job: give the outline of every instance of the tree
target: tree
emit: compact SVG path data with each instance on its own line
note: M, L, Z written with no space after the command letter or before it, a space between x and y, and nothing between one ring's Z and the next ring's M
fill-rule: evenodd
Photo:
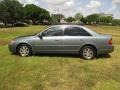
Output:
M42 8L40 8L40 12L39 17L40 22L44 23L42 22L45 20L46 20L50 21L51 17L50 18L50 13L46 10Z
M72 22L76 20L72 17L69 17L65 20L68 22Z
M100 15L98 14L90 14L92 15L88 15L86 19L89 24L98 24L100 19Z
M92 15L88 15L85 19L81 20L89 24L100 24L107 25L112 24L113 17L111 16L104 15L98 14L90 14Z
M74 16L76 21L80 22L83 17L84 16L80 13L78 13Z
M4 25L7 25L7 21L9 17L10 19L9 11L8 13L6 8L8 7L4 4L6 3L2 1L0 3L0 20L6 24Z
M82 22L85 24L89 24L87 23L87 19L88 18L84 17L81 19L81 23Z
M26 13L27 19L31 19L34 25L35 23L36 25L36 21L39 20L41 22L43 22L44 19L49 20L50 20L50 15L48 11L37 6L33 4L29 4L25 6Z
M112 22L113 17L111 16L107 16L106 19L106 21L109 25L109 23L113 23Z
M100 24L105 24L103 25L108 24L112 24L113 17L111 16L100 16Z
M120 19L113 19L112 21L112 25L116 26L120 26Z
M33 4L28 4L25 6L26 14L27 19L33 20L32 21L34 25L35 23L35 21L39 19L40 12L39 8L40 9L39 7Z
M53 14L52 16L57 19L60 24L61 19L65 18L65 16L61 14Z
M14 26L14 24L17 20L21 20L23 17L24 19L25 13L22 3L21 5L17 0L4 0L0 2L0 17L1 21L3 21L6 25L8 21L9 22L13 24L11 25Z
M52 25L57 24L59 23L58 17L57 19L53 14L51 17L51 24L54 24Z

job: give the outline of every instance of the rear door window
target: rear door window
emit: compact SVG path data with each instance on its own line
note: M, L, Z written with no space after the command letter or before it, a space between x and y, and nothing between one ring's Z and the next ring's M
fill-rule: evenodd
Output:
M67 27L64 32L64 35L67 36L91 36L87 31L79 27Z

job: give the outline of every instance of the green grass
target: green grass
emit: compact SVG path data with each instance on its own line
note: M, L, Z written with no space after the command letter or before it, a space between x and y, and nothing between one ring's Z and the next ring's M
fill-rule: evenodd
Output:
M10 40L18 36L37 33L47 27L45 26L31 26L27 27L5 28L0 29L0 90L119 90L120 88L120 27L106 26L89 26L87 27L91 28L100 33L109 34L113 35L113 39L115 47L115 51L108 56L102 56L97 59L89 61L87 61L83 60L78 57L69 56L63 57L65 56L43 56L37 55L39 56L25 57L21 57L16 55L12 55L8 50L7 44L11 41Z

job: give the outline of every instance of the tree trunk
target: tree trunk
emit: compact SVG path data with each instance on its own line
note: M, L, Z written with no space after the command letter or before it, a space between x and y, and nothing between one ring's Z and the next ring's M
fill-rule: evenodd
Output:
M14 27L14 19L12 19L12 27Z
M35 19L32 19L33 25L37 24L35 23Z
M5 26L7 26L7 22L5 20L4 24L5 22Z
M2 21L4 22L5 26L7 26L7 21L6 20Z
M14 27L14 21L12 19L12 27Z

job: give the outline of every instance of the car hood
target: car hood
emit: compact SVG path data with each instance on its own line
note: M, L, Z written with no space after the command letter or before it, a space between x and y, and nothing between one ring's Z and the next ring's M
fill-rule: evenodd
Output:
M25 36L20 36L15 38L14 40L27 39L29 39L35 36L33 35L23 35Z

